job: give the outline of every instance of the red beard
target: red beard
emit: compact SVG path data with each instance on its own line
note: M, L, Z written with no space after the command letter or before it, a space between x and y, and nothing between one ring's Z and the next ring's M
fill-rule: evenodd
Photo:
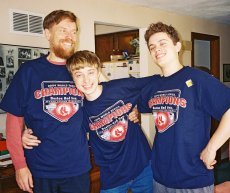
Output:
M63 48L61 45L53 45L53 51L56 56L63 59L67 59L74 54L75 49L75 45L71 40L71 42L74 46L68 49ZM65 41L67 40L62 40ZM68 41L70 41L69 39Z

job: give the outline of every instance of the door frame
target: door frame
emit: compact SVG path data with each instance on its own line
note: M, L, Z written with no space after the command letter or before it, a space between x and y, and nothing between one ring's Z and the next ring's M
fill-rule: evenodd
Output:
M191 56L191 66L193 67L195 66L194 61L194 41L196 40L200 40L209 41L210 43L210 73L215 77L220 80L220 37L218 36L193 32L191 32L192 49ZM211 123L211 135L214 133L219 124L220 123L216 120L212 118ZM217 151L216 158L217 162L220 163L221 161L221 148Z
M209 41L210 43L210 68L211 74L215 76L218 79L220 79L220 37L218 36L193 32L191 32L192 48L194 48L194 40L202 40ZM191 58L191 66L195 67L194 62L194 49L192 49Z

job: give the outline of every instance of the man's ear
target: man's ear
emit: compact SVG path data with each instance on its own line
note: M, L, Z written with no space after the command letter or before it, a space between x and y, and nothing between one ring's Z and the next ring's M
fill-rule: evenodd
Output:
M180 51L182 47L182 46L181 42L177 42L176 44L176 48L177 52L181 52Z
M49 30L47 29L45 29L44 32L45 36L49 42L51 34Z

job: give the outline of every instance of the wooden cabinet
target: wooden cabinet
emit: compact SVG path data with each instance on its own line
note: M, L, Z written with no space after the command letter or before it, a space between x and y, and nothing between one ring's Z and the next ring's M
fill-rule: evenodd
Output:
M131 44L130 46L130 41L134 39L135 38L139 37L139 30L131 30L133 31L128 31L113 33L100 35L96 35L95 38L95 51L98 56L101 60L102 62L109 61L110 61L110 55L114 54L113 53L113 50L118 50L122 53L124 50L128 51L128 54L135 54L136 50Z
M15 171L13 165L9 165L6 167L0 167L0 193L23 193L23 192L18 186L15 179ZM95 164L93 159L93 155L91 153L91 158L92 168L90 172L90 178L91 182L90 187L90 193L99 193L100 191L100 173L99 169Z
M100 58L101 62L108 61L110 61L110 56L113 52L114 46L114 41L113 43L114 39L113 34L106 34L104 35L100 35L96 36L95 41L95 52L99 58Z
M135 31L129 31L117 33L115 35L115 40L117 43L117 49L121 50L122 51L127 50L129 54L135 54L136 50L131 44L130 46L130 40L131 42L134 38L138 38L139 36L139 31L137 30L133 30Z

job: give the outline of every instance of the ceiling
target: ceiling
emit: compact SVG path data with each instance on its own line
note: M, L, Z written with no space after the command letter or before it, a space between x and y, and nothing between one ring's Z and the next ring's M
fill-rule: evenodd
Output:
M196 17L206 19L212 20L216 22L222 23L230 25L230 0L192 0L188 1L184 0L118 0L116 1L126 2L126 3L138 5L147 7L160 9L163 10L177 13Z

